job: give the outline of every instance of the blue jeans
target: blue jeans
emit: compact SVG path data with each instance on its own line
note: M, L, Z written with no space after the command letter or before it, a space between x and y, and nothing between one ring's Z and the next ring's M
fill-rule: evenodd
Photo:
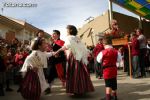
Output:
M133 56L132 59L132 66L133 70L132 71L134 79L135 78L139 76L140 76L140 69L139 56Z

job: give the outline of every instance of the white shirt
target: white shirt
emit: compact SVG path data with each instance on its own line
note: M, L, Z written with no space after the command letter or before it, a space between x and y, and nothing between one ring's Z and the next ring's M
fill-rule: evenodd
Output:
M103 53L101 51L97 56L97 62L102 63ZM118 52L117 61L118 62L120 62L122 58L120 52ZM110 48L114 48L110 45L105 45L104 47L105 49Z

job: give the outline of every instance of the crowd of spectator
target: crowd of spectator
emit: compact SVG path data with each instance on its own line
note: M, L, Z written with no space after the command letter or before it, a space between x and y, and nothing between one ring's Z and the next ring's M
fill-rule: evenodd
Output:
M8 91L9 92L14 90L11 88L11 84L14 83L19 85L21 80L21 73L19 71L23 64L25 59L30 52L29 44L28 43L24 43L18 40L17 38L13 39L11 43L7 43L9 42L2 38L0 38L0 94L1 96L5 95L5 91ZM5 89L4 91L4 87L6 87Z

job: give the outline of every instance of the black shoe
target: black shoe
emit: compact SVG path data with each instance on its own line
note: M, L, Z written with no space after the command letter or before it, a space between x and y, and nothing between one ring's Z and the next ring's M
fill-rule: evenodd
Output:
M5 96L5 94L4 93L0 93L0 96Z
M112 95L111 100L118 100L117 96L113 96Z
M0 90L0 96L5 96L4 90Z
M18 93L21 92L21 88L20 87L17 91Z
M45 91L45 95L47 95L51 93L51 89L49 88L48 87Z
M7 93L8 92L12 92L14 90L10 88L6 88Z

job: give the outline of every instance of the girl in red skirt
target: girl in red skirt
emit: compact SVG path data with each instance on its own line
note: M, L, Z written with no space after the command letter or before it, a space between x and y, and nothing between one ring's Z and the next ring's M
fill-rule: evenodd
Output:
M51 52L45 52L46 44L45 39L43 38L41 38L37 37L39 38L34 39L31 45L32 53L28 56L27 57L24 63L22 69L21 67L21 72L25 73L25 76L24 76L20 91L23 97L28 100L39 100L40 98L41 92L45 92L44 91L49 88L49 84L46 82L45 77L43 72L43 68L46 68L47 66L47 58L53 55L53 53Z

